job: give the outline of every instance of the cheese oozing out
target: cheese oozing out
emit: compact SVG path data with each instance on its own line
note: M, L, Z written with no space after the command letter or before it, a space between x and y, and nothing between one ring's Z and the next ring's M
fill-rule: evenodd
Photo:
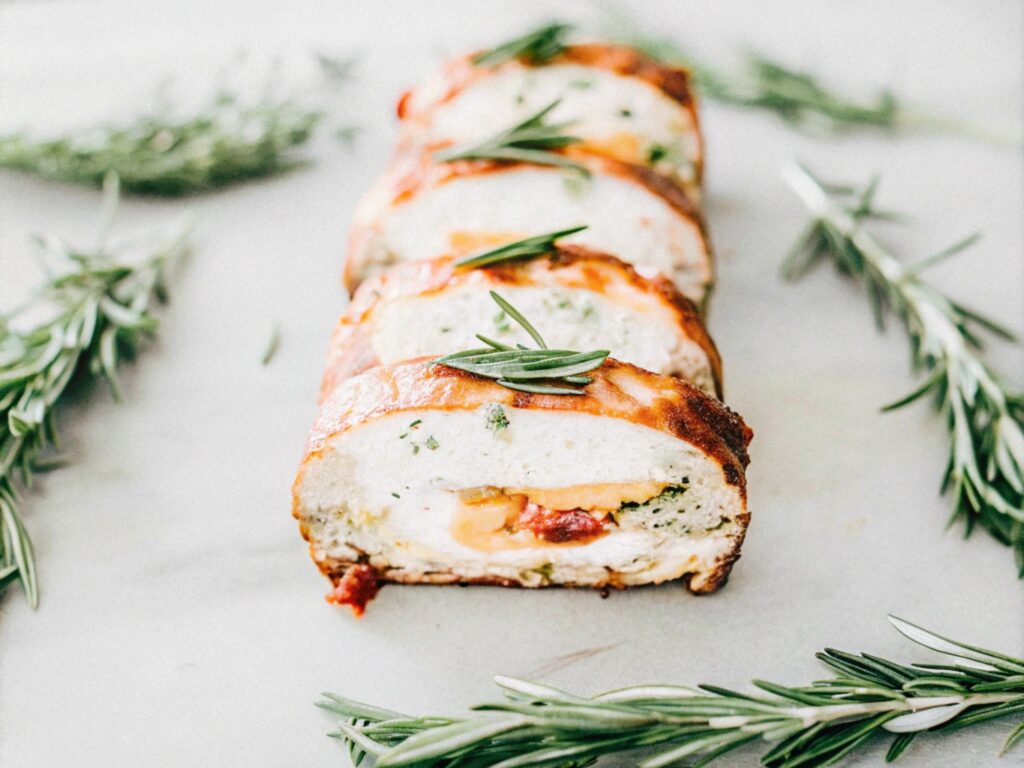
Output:
M476 248L467 248L466 243L493 242L496 234L511 240L586 224L586 230L560 240L614 254L648 276L659 272L673 280L683 295L701 306L713 277L708 246L698 221L675 210L660 196L638 183L613 174L596 173L587 178L565 170L543 166L523 165L484 173L459 176L393 204L376 215L367 235L351 255L353 275L362 280L392 263L434 258L439 254L464 255Z
M310 539L313 557L324 567L363 560L393 580L501 581L539 587L549 584L616 586L657 583L691 574L690 588L698 592L736 545L744 527L745 504L740 490L726 481L721 466L695 446L664 432L622 419L569 411L542 411L505 407L497 420L492 406L464 410L416 409L391 413L359 424L336 435L309 461L297 486L298 512ZM579 539L548 539L535 533L521 513L526 509L574 510L601 521L598 532Z
M513 124L521 122L558 99L558 104L545 118L550 124L568 123L568 130L583 140L582 147L631 163L648 166L670 174L692 189L697 180L697 166L700 150L699 136L690 111L648 81L603 69L568 63L533 67L508 67L475 81L450 98L439 102L409 126L417 139L429 144L450 141L459 145L482 141ZM431 95L429 87L421 95L420 102Z
M577 287L496 285L499 293L528 318L542 318L535 323L551 349L587 350L612 349L617 358L653 372L683 377L714 397L716 393L714 373L707 352L680 327L678 316L655 297L618 285L614 295ZM451 289L395 298L378 304L364 322L376 357L385 364L426 356L436 356L481 346L475 334L480 333L507 344L534 344L525 331L494 304L487 291L472 283Z

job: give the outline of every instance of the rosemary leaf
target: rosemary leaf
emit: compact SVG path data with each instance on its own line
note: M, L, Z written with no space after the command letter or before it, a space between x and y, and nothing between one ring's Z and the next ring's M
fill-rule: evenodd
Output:
M581 395L584 391L572 385L585 386L591 382L591 378L580 375L601 366L610 354L609 350L598 350L582 353L570 350L554 350L548 348L543 338L530 322L504 298L492 290L489 295L508 317L516 321L531 337L539 347L533 350L523 346L511 347L478 334L478 338L489 346L456 352L432 360L432 365L443 365L495 380L500 385L510 389L539 394L566 395Z
M489 292L491 297L506 314L517 322L531 337L541 349L546 349L547 345L537 330L510 304L493 290Z
M963 521L966 536L979 524L1014 552L1020 577L1024 579L1024 408L1024 393L1015 391L982 360L980 330L1005 338L1013 335L1001 326L956 303L921 279L921 266L907 266L883 247L864 226L874 218L872 199L876 185L871 183L859 194L832 190L801 166L787 167L785 178L810 211L813 220L785 262L783 273L794 280L822 261L832 261L841 273L859 281L867 290L880 320L888 310L903 323L911 343L913 369L926 375L922 385L886 408L892 410L929 395L950 436L950 452L942 491L951 493L953 506L952 521ZM963 250L960 243L952 251Z
M270 336L268 340L267 346L261 358L261 366L267 366L271 362L277 351L280 345L280 327L276 324L272 327Z
M498 378L497 383L509 389L536 394L567 395L582 395L583 391L576 388L560 387L552 385L538 384L531 384L519 381L515 381L503 378Z
M565 47L564 39L573 27L560 21L542 26L522 36L490 49L479 52L472 57L472 63L479 66L491 67L520 57L531 64L540 64L550 60L563 51Z
M509 162L520 162L559 167L573 171L586 178L590 176L590 171L582 165L559 153L559 150L580 142L581 138L564 133L570 123L548 124L544 119L561 101L557 99L523 121L478 144L450 147L433 153L433 158L436 162L445 163L463 160L491 160Z
M694 765L707 765L728 752L756 742L776 742L761 758L761 765L774 768L833 764L886 733L896 735L885 759L894 761L924 732L942 734L989 719L1024 715L1024 682L994 661L1024 666L1023 660L949 640L894 617L889 619L899 631L920 646L956 656L964 649L983 660L974 667L955 667L944 676L948 687L937 694L924 683L935 677L930 665L904 665L874 656L827 650L817 656L840 675L800 688L757 682L770 696L752 696L712 685L693 689L665 685L625 688L588 699L532 682L497 675L495 682L506 694L506 701L475 706L473 715L462 719L404 716L328 694L317 704L343 719L337 737L346 742L353 765L370 756L376 765L439 768L443 766L549 766L553 768L583 768L604 756L634 754L644 749L645 759L630 762L645 768L673 767L686 758L700 758ZM1003 747L1005 752L1024 737L1023 721L1012 730ZM898 670L904 682L879 682L879 670Z
M503 246L466 257L456 262L457 267L473 268L487 266L505 261L530 258L555 252L557 240L585 230L588 226L584 225L532 237L507 244Z
M185 221L166 232L130 246L107 243L105 223L95 248L74 248L53 237L38 238L47 259L47 279L29 308L48 314L46 319L22 331L12 327L13 314L0 319L0 588L19 579L30 606L37 607L39 596L32 542L20 514L15 475L29 489L33 472L46 470L47 449L58 446L54 417L69 392L90 377L105 377L116 397L118 391L116 374L123 358L157 330L150 304L163 299L167 274L188 250L189 223ZM115 211L118 189L115 177L109 175L104 185L106 219ZM142 256L131 261L123 260L130 250L142 251Z

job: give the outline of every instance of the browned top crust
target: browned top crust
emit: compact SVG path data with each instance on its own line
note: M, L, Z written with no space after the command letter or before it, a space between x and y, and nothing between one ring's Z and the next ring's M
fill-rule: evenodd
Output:
M635 77L648 83L692 113L696 126L696 112L694 95L690 87L690 76L687 70L666 65L632 48L604 43L589 43L569 46L556 56L540 64L535 64L525 59L515 59L494 67L482 67L472 63L473 54L450 61L440 75L443 85L439 90L439 99L423 106L417 111L412 97L413 91L407 91L400 99L397 106L398 118L405 120L453 98L473 83L495 72L511 68L571 64L602 69L624 76Z
M721 465L727 482L737 488L745 500L744 470L750 460L746 450L753 433L738 414L689 383L672 377L654 374L610 358L600 368L587 374L593 379L580 396L543 395L509 390L486 378L424 360L371 369L342 383L323 405L308 441L304 465L324 449L331 438L354 426L391 413L426 408L442 410L472 410L493 403L520 409L571 411L625 420L662 431L696 446Z
M555 284L611 295L623 286L638 291L661 305L686 335L704 350L710 363L717 391L721 396L721 358L694 305L680 293L669 279L661 275L643 277L630 265L613 256L578 245L560 245L554 253L533 258L510 261L473 269L458 268L452 258L400 263L362 284L336 327L328 354L321 390L322 401L342 380L380 363L361 329L381 303L407 296L425 296L464 285L474 284L493 287Z

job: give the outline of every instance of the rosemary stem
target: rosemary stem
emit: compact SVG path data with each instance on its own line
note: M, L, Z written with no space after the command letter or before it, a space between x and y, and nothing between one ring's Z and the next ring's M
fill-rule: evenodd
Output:
M830 255L842 265L847 252L855 256L853 271L859 271L867 287L874 292L878 303L895 307L914 343L914 362L930 370L930 378L911 400L931 390L938 393L951 440L951 456L942 490L952 488L956 503L952 521L962 517L969 535L974 523L980 520L999 540L1014 547L1020 573L1024 578L1024 511L1019 498L1024 489L1024 426L1015 409L1019 407L1003 381L979 356L980 343L968 327L972 319L991 329L991 322L979 318L921 280L918 273L929 260L908 267L881 246L862 224L862 208L847 208L803 167L794 164L783 169L783 176L821 226L826 227L842 242L833 246ZM871 187L860 206L870 206ZM999 336L1013 338L1009 331L999 331Z
M20 455L20 451L24 443L25 437L23 435L11 441L9 448L0 465L0 480L8 478L11 468L16 457Z
M985 122L961 119L920 109L903 107L898 111L896 121L899 126L911 130L931 131L966 136L996 146L1020 148L1024 143L1024 132L1019 125L1011 127L1007 124L1000 124L990 121Z

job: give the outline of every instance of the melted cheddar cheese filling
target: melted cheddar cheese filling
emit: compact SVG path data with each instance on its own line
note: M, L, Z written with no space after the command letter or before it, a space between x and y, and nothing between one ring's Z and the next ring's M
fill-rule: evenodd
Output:
M604 533L596 531L600 526L580 527L580 517L588 513L594 521L603 520L626 504L637 505L658 496L667 487L664 482L587 484L560 488L499 488L488 486L458 491L458 505L452 517L450 529L452 539L461 545L483 552L529 548L585 545ZM549 519L548 529L557 528L559 515L564 518L565 532L556 535L546 534L528 521L536 521L539 515Z

